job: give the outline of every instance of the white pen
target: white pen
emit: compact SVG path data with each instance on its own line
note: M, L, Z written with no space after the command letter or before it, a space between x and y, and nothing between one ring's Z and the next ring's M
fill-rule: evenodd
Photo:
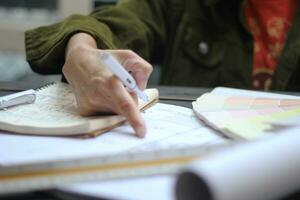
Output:
M23 104L27 104L34 103L34 102L36 98L35 90L31 89L29 90L28 90L12 94L5 96L0 97L0 109L2 109L14 106Z
M148 96L141 90L139 88L134 79L124 68L111 54L106 52L102 52L100 55L100 57L101 63L102 63L109 69L120 79L122 83L132 91L137 94L138 97L144 101L148 101Z

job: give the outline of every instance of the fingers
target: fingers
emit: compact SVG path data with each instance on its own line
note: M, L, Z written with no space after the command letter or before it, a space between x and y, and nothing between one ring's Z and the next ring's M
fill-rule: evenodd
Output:
M109 50L118 60L126 70L131 72L138 85L140 89L144 90L146 88L148 80L152 72L153 68L149 63L132 51L130 50Z
M138 105L137 96L134 94L129 93L120 80L113 76L103 82L101 79L93 79L93 86L80 90L83 91L80 95L75 95L77 100L80 113L85 116L92 115L98 112L111 112L119 114L125 117L133 128L135 132L138 137L144 137L146 132L145 124L143 120L139 111Z
M145 137L146 129L144 121L142 118L138 108L137 103L135 100L136 96L134 99L128 92L124 87L120 81L115 78L111 84L111 96L113 97L114 105L115 105L113 109L118 113L124 116L128 121L135 131L137 136L141 137Z
M143 60L137 59L128 59L124 62L123 67L130 71L131 71L133 76L136 81L139 88L143 90L146 89L148 81L149 78L152 71L152 67L150 64Z

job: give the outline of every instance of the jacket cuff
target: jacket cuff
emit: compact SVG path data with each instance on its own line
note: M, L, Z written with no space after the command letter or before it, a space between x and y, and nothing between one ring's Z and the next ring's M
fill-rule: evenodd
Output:
M70 37L75 34L79 32L84 32L90 34L96 40L98 48L105 49L112 49L116 48L112 33L109 28L104 24L89 16L73 15L68 18L62 22L50 26L40 27L32 30L26 31L25 36L26 57L33 70L39 73L49 74L56 73L61 73L61 69L65 61L65 49Z

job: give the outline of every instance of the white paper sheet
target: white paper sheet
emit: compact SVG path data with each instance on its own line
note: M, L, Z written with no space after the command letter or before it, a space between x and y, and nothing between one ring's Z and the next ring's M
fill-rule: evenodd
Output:
M128 179L118 180L113 180L101 182L81 184L63 188L60 188L60 191L75 194L85 195L95 197L99 197L112 199L133 200L171 200L175 199L175 193L174 188L176 180L176 176L153 176L149 177L144 177Z
M193 163L187 171L193 173L183 173L179 179L181 187L177 188L183 196L191 194L195 196L202 194L204 199L208 199L206 188L210 191L214 200L259 200L278 199L297 191L300 187L300 135L296 128L294 131L291 130L287 133L270 138L251 143L245 144L219 153L206 159ZM194 187L190 187L192 183L199 183ZM200 181L195 181L195 177Z
M194 115L192 110L187 108L164 104L158 104L148 110L143 114L148 130L147 135L145 139L141 139L134 136L132 128L128 125L124 125L96 138L83 139L77 138L44 137L36 136L28 136L4 134L0 134L0 167L9 165L18 164L74 158L107 154L112 154L127 151L148 151L153 150L180 147L221 142L225 140L219 136L212 130L202 125Z

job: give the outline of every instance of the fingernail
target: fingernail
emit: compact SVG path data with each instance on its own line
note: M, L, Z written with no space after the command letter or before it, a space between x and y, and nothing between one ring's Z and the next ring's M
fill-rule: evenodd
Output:
M144 138L146 134L146 130L145 126L138 126L136 129L136 133L138 137L143 138Z

